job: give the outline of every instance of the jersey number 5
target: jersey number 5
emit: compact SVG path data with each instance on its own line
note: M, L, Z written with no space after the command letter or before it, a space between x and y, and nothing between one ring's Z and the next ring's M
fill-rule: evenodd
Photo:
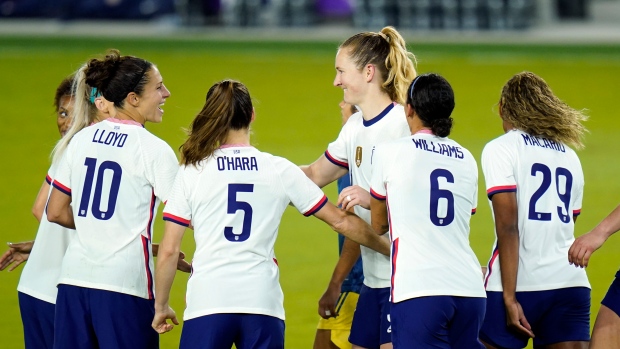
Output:
M550 221L552 213L546 212L536 212L536 203L546 192L551 185L552 177L551 170L546 165L539 163L532 164L531 175L536 177L539 172L543 174L542 182L539 188L535 191L530 200L529 205L528 219L531 220L546 221ZM563 213L562 207L557 206L557 212L560 219L564 224L570 222L570 205L571 191L573 179L571 172L567 169L559 167L555 171L555 183L557 195L564 205L564 207L566 214ZM564 189L562 194L560 191L560 184L562 176L564 179Z
M241 242L247 240L250 235L251 226L253 210L250 204L247 202L237 200L237 192L253 192L253 184L228 184L228 197L227 214L235 214L238 210L244 211L244 216L241 234L235 234L232 227L227 226L224 230L224 235L226 239L232 242Z
M454 177L452 173L445 169L436 169L430 173L430 185L431 189L430 194L430 219L433 224L437 226L446 226L453 222L454 218L454 197L452 192L448 190L439 188L439 177L444 178L449 183L454 183ZM440 199L446 199L446 215L443 217L439 217L438 211Z
M84 164L87 168L86 175L78 212L78 216L85 217L87 216L95 172L97 170L97 177L91 210L94 217L100 220L107 220L111 218L114 213L120 185L122 173L122 168L118 163L111 161L105 161L97 168L97 158L86 158ZM104 185L104 177L106 170L111 171L112 179L109 187L109 191L107 201L107 209L101 210L101 205L102 193Z

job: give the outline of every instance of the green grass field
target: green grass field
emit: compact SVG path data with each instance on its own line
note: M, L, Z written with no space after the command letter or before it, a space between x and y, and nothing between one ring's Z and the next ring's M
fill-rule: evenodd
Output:
M183 130L202 106L206 92L213 82L226 78L238 79L247 85L254 99L257 116L252 141L259 149L285 157L298 164L313 162L337 136L340 126L339 107L342 91L332 86L337 42L229 42L192 39L89 39L0 37L0 92L3 108L0 131L0 146L3 166L0 210L5 226L0 242L33 239L38 225L29 211L49 165L48 155L58 137L52 105L54 90L62 78L75 70L85 61L111 48L119 48L121 53L140 56L157 64L172 95L165 106L164 123L146 127L177 150L185 138ZM590 116L585 150L579 152L586 180L583 210L577 225L577 236L591 229L620 202L620 163L617 158L620 147L620 120L617 107L620 76L620 46L557 46L430 44L415 44L415 38L409 38L410 48L418 56L418 72L438 72L451 82L456 94L455 125L452 137L470 150L478 160L484 143L502 134L501 124L494 107L504 82L517 72L530 70L544 77L559 97L575 108L587 108ZM306 218L289 208L282 222L276 251L281 269L281 282L285 296L287 348L311 348L318 319L317 302L325 287L337 258L336 235L315 218ZM20 268L12 273L0 272L0 308L4 311L0 321L0 347L19 348L23 341L16 289ZM592 320L619 264L620 237L614 237L595 255L588 270L592 288ZM472 219L471 243L481 263L486 264L494 240L492 221L481 177L478 212ZM180 316L183 312L186 275L178 274L173 290L172 305ZM161 337L162 349L177 346L181 331L177 329ZM184 242L184 250L191 258L194 241L189 232ZM158 216L154 241L160 241L163 224ZM335 185L324 189L333 202L336 197Z

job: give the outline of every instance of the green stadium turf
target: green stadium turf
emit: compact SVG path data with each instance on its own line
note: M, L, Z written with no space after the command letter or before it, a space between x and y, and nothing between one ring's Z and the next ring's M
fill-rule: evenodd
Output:
M202 106L206 92L213 82L226 78L240 79L250 89L257 114L252 141L259 149L285 157L298 164L310 163L322 154L328 143L336 138L340 125L339 107L342 91L332 86L337 42L232 42L191 39L32 38L24 37L0 37L0 93L3 109L0 133L2 163L0 212L6 225L0 242L33 239L38 225L29 211L49 165L48 155L58 137L52 105L54 90L62 78L78 68L81 63L104 52L107 48L119 48L121 53L140 56L157 64L172 94L165 106L164 123L156 125L147 123L147 128L177 149L184 140L183 130ZM438 72L452 83L456 95L455 126L452 137L466 147L479 159L483 144L503 133L495 107L503 83L518 71L530 70L544 77L559 96L574 108L587 109L590 116L585 149L579 152L586 180L583 210L576 227L578 236L592 228L620 202L620 164L618 160L620 120L617 107L620 75L620 46L606 46L418 44L411 37L410 48L418 56L418 72ZM290 207L283 218L276 250L281 270L281 282L285 296L287 348L308 348L312 346L317 320L317 302L325 288L337 258L336 234L314 218L305 218ZM0 320L0 347L21 348L23 340L16 290L20 269L10 273L0 272L0 306L4 313ZM592 320L620 262L620 237L613 237L592 259L588 272L592 286ZM480 177L478 213L472 219L471 243L481 263L486 265L494 239L491 215L484 191L484 181ZM187 275L178 274L172 292L172 307L182 316ZM179 327L161 337L162 349L177 346L181 331ZM189 230L182 247L191 259L193 252L193 235ZM163 226L160 213L156 222L154 242L160 240ZM324 189L333 202L336 198L335 185Z

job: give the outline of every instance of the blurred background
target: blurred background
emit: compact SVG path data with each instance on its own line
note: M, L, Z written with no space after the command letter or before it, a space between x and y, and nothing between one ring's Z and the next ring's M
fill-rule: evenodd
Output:
M616 0L59 0L55 1L39 0L0 0L0 19L34 19L55 20L65 24L86 20L155 21L177 27L207 28L222 26L229 27L278 28L329 25L359 28L395 26L402 30L463 31L519 31L569 22L574 24L580 22L617 23L620 15L620 1Z
M253 126L252 144L261 150L282 156L299 165L313 162L337 136L341 126L338 104L343 91L332 86L337 45L358 31L379 31L384 25L393 25L403 34L410 50L416 54L418 73L435 72L444 75L454 88L456 98L455 125L451 137L470 150L478 161L484 144L503 133L495 106L504 83L514 74L527 69L543 77L563 101L577 109L585 109L590 117L584 150L579 151L586 182L582 213L576 226L576 236L589 231L620 202L620 162L617 157L620 145L617 97L620 87L620 0L54 0L0 0L0 165L0 219L5 225L0 234L0 254L4 242L34 239L38 225L30 210L49 166L49 154L58 138L53 102L54 91L62 79L90 58L102 56L109 48L118 48L122 53L139 56L157 64L172 95L165 105L164 123L146 125L147 129L177 150L186 137L183 131L202 107L207 89L215 82L229 77L244 82L251 92L258 119ZM286 348L311 348L318 320L317 303L325 289L337 259L337 238L329 228L314 218L304 218L291 207L284 216L276 246L286 309ZM0 349L24 347L16 290L22 267L11 273L0 271ZM587 271L592 285L592 325L603 297L619 266L620 236L614 236L593 258ZM482 266L488 262L494 241L493 224L481 171L479 175L478 213L472 218L470 242ZM183 312L187 276L179 274L175 281L171 303L179 316ZM161 337L162 348L177 348L181 328ZM192 234L187 232L182 248L191 260L194 250ZM155 226L154 242L162 239L161 207ZM333 203L337 200L335 184L323 189Z

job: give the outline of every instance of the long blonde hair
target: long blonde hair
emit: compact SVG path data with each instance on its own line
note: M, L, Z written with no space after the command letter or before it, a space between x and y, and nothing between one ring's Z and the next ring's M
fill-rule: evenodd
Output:
M345 41L340 45L340 49L346 49L351 59L360 70L367 64L372 64L376 66L383 80L382 87L392 100L403 105L406 103L407 95L407 90L412 80L416 78L417 74L414 63L416 60L415 55L407 50L405 41L395 28L389 26L383 28L380 33L370 32L364 32L356 34Z
M577 149L584 148L582 140L587 130L582 123L588 119L584 112L573 109L557 97L545 81L540 77L533 73L525 71L515 75L504 85L499 103L501 117L511 123L514 127L534 136L538 136L569 145Z

